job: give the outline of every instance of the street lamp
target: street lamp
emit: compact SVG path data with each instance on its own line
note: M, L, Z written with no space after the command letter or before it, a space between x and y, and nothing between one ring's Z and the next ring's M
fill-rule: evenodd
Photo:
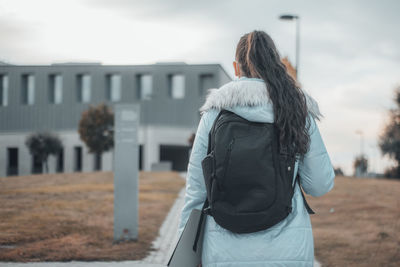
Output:
M280 16L279 19L284 20L296 20L296 60L295 64L296 76L297 80L299 80L298 76L299 58L300 39L300 17L297 15L286 14Z
M360 135L360 155L363 156L364 154L364 135L362 130L357 130L354 132L358 135Z

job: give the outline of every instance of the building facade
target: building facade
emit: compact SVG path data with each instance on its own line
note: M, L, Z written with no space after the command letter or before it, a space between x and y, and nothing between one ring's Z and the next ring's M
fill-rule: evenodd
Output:
M190 146L188 140L196 130L200 117L198 110L205 100L207 89L218 87L232 79L219 64L201 64L167 63L147 65L122 65L76 64L61 64L28 66L0 64L0 177L15 175L26 175L42 172L41 166L35 158L31 156L25 144L26 137L32 133L46 131L58 134L62 141L64 147L60 154L49 158L49 173L61 172L90 171L95 170L95 157L81 140L77 131L81 113L91 105L105 103L111 107L118 103L136 103L140 105L139 147L139 165L141 170L154 170L168 162L173 170L183 171L187 168ZM113 163L113 150L103 153L101 160L101 170L111 171Z

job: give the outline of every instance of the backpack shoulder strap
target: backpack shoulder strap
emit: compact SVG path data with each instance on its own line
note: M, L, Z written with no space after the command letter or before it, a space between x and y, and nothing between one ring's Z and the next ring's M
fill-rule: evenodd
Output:
M212 142L211 137L216 125L218 120L223 113L228 112L230 111L223 109L221 109L214 121L212 126L209 132L208 137L208 145L207 154L209 154L211 152L212 148Z
M204 228L204 215L206 215L209 208L209 204L207 196L201 209L201 213L198 224L196 232L195 241L194 239L193 249L195 252L197 251L198 243L202 229ZM227 112L227 110L223 109L221 109L214 121L208 135L208 145L207 154L211 153L212 147L212 142L211 137L218 120L221 115L225 112Z
M208 200L206 196L206 199L201 210L201 212L197 228L196 233L196 234L193 246L193 251L197 252L198 245L198 241L199 241L202 230L203 228L204 230L204 216L206 212L205 211L208 207Z
M315 214L315 213L308 204L303 192L302 189L300 182L300 178L299 174L297 174L295 183L296 183L296 181L298 182L300 191L303 199L303 201L308 213L311 214Z

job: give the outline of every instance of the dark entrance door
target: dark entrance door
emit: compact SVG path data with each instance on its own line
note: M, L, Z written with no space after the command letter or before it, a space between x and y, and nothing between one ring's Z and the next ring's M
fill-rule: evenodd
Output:
M7 147L7 176L18 175L18 148L9 147L8 149Z
M176 171L186 171L189 159L189 152L190 146L170 145L160 145L160 161L171 161L172 163L172 169Z
M34 155L30 158L32 158L32 164L31 173L34 174L38 174L43 173L43 165L40 159L37 155Z
M139 145L139 170L143 170L143 165L142 167L143 163L143 145Z
M94 171L101 171L102 167L102 154L98 153L94 153Z
M74 162L74 171L80 172L81 170L82 172L82 147L80 146L75 146L74 149L74 157L75 155Z
M59 172L63 172L64 170L64 149L62 148L59 152L57 156L57 160L56 171Z

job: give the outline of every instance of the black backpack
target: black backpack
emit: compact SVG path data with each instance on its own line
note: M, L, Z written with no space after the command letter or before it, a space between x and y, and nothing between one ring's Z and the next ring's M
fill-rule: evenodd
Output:
M220 226L234 233L249 233L267 229L286 218L292 210L291 204L296 181L300 181L298 175L293 183L294 166L296 159L295 155L288 155L286 147L279 145L279 131L274 123L252 122L230 111L222 109L216 118L209 133L207 156L202 160L202 167L207 193L207 197L202 209L203 214L211 215ZM196 250L198 237L200 233L203 217L201 216L195 242L193 249ZM308 205L301 191L308 213L315 214Z

